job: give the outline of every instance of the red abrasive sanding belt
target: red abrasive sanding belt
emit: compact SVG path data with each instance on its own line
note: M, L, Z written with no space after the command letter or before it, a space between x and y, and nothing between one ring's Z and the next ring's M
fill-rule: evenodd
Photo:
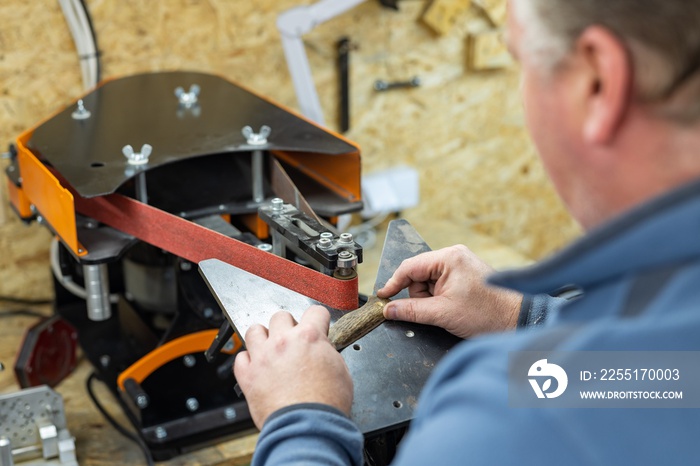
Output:
M197 263L203 260L215 258L287 288L339 310L352 310L358 308L358 279L340 280L295 263L156 208L127 197L117 194L87 199L74 194L76 211L80 213L192 262Z

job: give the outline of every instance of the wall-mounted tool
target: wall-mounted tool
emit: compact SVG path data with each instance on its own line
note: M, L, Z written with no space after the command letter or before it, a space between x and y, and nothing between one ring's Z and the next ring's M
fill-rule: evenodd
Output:
M381 79L375 81L374 86L375 91L381 92L390 90L401 89L413 88L421 86L421 81L419 77L415 76L409 80L403 81L397 81L389 82Z
M338 60L338 64L340 112L339 127L341 133L347 132L350 127L350 105L349 60L351 45L350 38L344 37L339 40L337 44Z
M305 51L302 36L320 24L342 14L367 0L322 0L314 4L307 6L298 6L285 11L278 16L276 24L281 36L285 56L302 114L321 125L325 124L324 118L319 99L314 83L308 58Z

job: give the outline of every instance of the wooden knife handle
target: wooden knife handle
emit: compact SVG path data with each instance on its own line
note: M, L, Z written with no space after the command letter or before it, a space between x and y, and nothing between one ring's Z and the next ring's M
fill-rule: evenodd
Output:
M339 351L361 338L386 320L383 315L383 310L385 306L390 300L377 298L376 296L370 296L366 304L356 310L348 312L344 315L331 326L329 332L329 338L332 345Z

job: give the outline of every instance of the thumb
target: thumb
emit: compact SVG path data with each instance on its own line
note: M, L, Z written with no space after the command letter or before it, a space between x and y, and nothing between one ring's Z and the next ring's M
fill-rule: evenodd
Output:
M435 311L438 307L436 302L437 298L411 298L407 299L401 299L392 301L386 305L383 311L384 317L388 320L397 320L432 325L435 318Z

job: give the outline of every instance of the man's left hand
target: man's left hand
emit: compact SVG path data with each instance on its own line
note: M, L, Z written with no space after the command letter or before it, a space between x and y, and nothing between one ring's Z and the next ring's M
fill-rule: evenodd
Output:
M298 325L289 312L278 312L270 319L269 330L261 325L255 325L248 330L245 338L247 350L237 354L234 365L234 371L237 381L246 397L252 418L260 430L269 416L279 409L301 403L322 403L336 408L349 415L353 397L353 383L344 360L332 346L327 338L331 315L322 306L312 306L303 315Z

